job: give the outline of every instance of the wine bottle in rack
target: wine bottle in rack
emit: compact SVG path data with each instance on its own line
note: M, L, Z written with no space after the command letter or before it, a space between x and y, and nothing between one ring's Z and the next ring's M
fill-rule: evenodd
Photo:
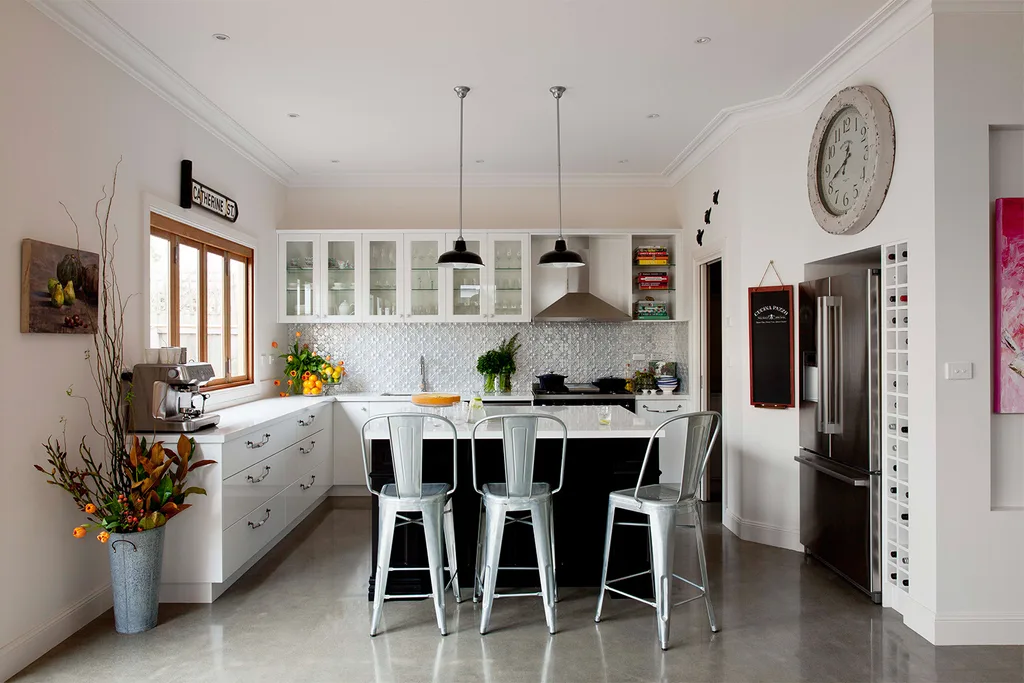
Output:
M901 512L900 517L903 521L908 521L909 519L909 514L907 513L902 513Z
M903 250L901 253L901 254L903 258L907 258L908 253L907 250Z
M897 556L897 552L895 551L890 551L890 555L892 558L896 558Z
M896 259L896 255L893 251L893 253L889 253L886 258L890 261L895 261Z
M906 587L910 586L909 585L909 579L903 579L902 581L902 585Z
M890 491L891 494L897 494L897 487L890 487L889 491Z
M908 433L908 426L905 425L900 427L900 431L901 433L906 434Z
M891 574L890 572L890 577L892 580L896 580L898 575L897 574L896 572L892 572Z
M895 303L896 301L897 300L895 295L890 295L888 298L889 302L891 303Z
M905 557L904 556L901 560L902 564L907 565L909 564L909 558Z
M907 295L900 295L899 300L900 302L905 303L906 303L908 299Z

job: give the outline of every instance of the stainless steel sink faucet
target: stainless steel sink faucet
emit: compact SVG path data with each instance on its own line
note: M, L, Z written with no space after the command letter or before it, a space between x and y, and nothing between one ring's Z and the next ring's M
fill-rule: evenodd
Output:
M422 354L420 357L420 371L421 377L419 386L419 390L422 392L426 391L426 376L425 359Z

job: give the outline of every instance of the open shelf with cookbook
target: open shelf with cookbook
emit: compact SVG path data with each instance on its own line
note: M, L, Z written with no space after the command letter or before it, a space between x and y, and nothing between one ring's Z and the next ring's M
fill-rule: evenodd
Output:
M677 274L678 240L674 235L661 234L657 235L633 234L631 238L631 311L634 321L657 322L669 322L678 320Z

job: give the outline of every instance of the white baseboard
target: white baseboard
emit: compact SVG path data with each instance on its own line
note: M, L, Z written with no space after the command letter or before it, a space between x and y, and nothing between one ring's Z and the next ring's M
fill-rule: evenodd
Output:
M48 621L0 648L0 680L7 680L29 665L41 656L112 607L111 589L109 583L98 588Z
M330 489L329 496L334 497L368 497L371 495L366 486L362 485L335 485Z
M934 617L934 639L929 639L936 645L1024 645L1024 614L952 614Z
M723 525L742 540L754 542L799 552L803 552L803 547L799 540L799 531L744 519L736 515L731 510L723 509Z

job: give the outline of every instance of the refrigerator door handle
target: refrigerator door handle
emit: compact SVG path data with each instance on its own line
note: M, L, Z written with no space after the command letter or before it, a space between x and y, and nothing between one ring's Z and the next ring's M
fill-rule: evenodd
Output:
M818 431L827 434L842 434L842 428L842 298L835 296L823 296L817 298L817 328L816 332L819 362L818 382L819 386L819 401L817 407Z
M815 470L853 486L858 487L868 487L871 483L870 477L863 477L855 478L817 461L807 456L800 455L794 456L794 460Z

